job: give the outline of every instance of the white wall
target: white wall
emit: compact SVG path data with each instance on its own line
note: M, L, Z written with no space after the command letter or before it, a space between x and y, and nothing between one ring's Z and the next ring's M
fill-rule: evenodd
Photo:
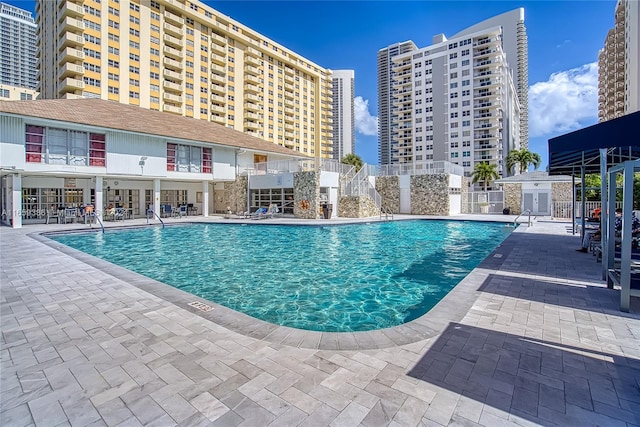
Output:
M249 185L250 189L258 189L281 188L293 188L293 173L281 173L283 174L267 175L251 175L249 181Z

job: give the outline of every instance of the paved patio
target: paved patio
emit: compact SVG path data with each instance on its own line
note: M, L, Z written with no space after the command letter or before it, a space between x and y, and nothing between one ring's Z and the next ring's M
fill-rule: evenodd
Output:
M531 228L520 227L428 314L406 325L375 332L342 334L309 332L268 325L206 301L214 310L204 312L186 305L197 298L49 241L38 232L88 227L84 225L31 225L18 230L0 227L1 341L0 426L174 426L301 426L530 425L623 426L640 425L640 300L632 299L632 313L619 312L619 291L605 289L600 266L591 255L576 252L580 238L570 235L569 224L537 220ZM125 225L144 225L144 220L126 221Z

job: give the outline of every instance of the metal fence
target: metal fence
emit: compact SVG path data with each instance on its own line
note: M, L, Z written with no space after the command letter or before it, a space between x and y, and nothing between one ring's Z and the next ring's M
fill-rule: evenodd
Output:
M466 212L471 213L502 214L504 207L504 191L488 191L486 192L469 192L467 201ZM464 213L464 206L463 211Z
M239 173L242 175L260 175L286 173L319 170L346 174L354 167L332 159L323 159L305 158L303 159L281 160L261 163L249 164Z
M457 175L464 176L464 167L445 161L434 161L434 162L422 164L401 164L379 165L375 174L377 176L411 175L440 174L447 173ZM374 175L372 172L370 175Z
M551 214L553 218L564 219L572 219L573 201L553 201L551 207L552 209ZM591 217L596 209L601 207L601 201L585 201L585 217ZM582 203L579 201L575 201L575 218L582 217ZM616 208L622 208L622 201L616 201Z

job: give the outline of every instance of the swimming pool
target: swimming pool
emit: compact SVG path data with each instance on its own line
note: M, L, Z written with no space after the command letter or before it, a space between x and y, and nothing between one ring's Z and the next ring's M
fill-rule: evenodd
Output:
M233 224L195 224L157 228L110 230L105 233L85 233L48 236L56 241L208 300L271 323L307 330L340 332L373 330L400 325L425 314L505 239L513 229L499 223L428 220L411 220L332 226L253 225Z

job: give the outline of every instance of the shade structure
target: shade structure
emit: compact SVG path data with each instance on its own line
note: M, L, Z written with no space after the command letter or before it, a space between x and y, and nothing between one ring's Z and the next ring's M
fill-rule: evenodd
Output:
M601 174L601 168L600 149L606 149L607 155L607 168L631 160L640 159L640 110L615 119L600 123L569 133L548 140L549 158L549 175L569 175L576 176L580 175L583 166L586 174Z

